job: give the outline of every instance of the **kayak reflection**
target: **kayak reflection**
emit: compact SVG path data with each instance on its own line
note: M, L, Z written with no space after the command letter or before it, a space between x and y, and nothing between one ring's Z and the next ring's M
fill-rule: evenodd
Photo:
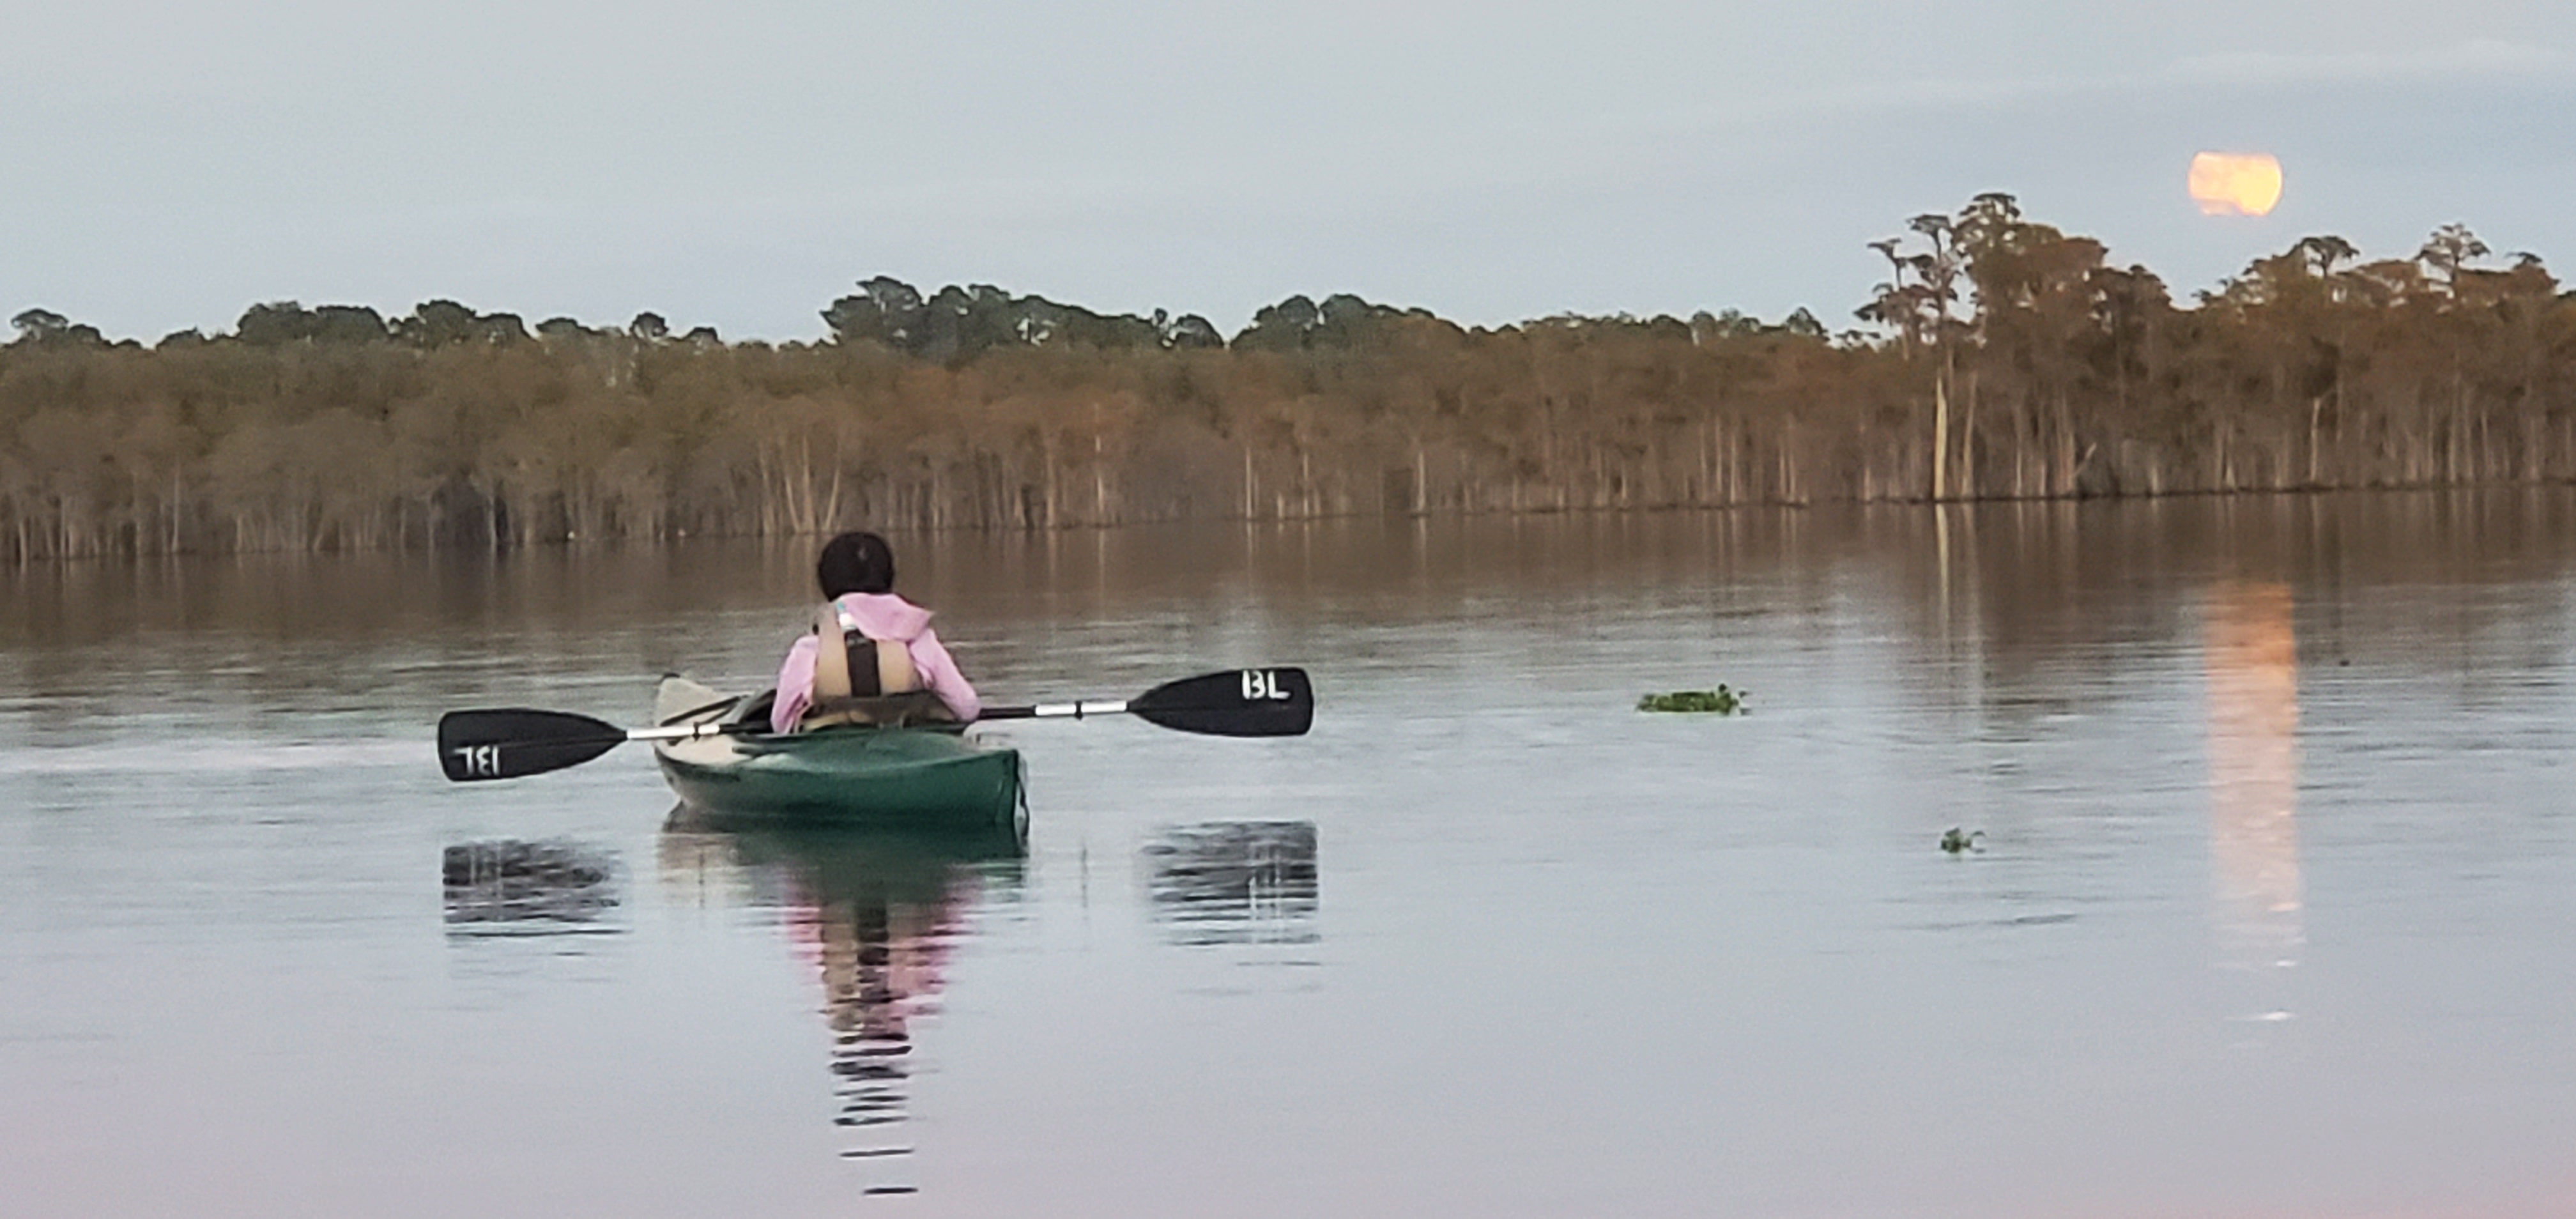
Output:
M1153 917L1181 944L1306 943L1316 941L1315 918L1318 905L1317 839L1315 824L1307 821L1241 821L1169 826L1143 848Z
M830 1064L838 1107L832 1121L850 1133L842 1156L891 1166L914 1151L901 1129L907 1118L917 1023L936 1013L951 954L987 897L1015 894L1023 876L1023 845L1014 833L941 834L754 827L707 821L683 807L666 823L659 851L666 885L692 886L703 892L730 887L707 873L720 868L735 873L750 904L778 909L797 950L812 962L822 989L821 1013L833 1035ZM910 1185L870 1184L869 1193L911 1193Z

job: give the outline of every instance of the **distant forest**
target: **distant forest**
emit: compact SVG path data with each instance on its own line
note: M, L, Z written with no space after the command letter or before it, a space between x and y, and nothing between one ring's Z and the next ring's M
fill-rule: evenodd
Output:
M612 329L428 302L395 319L361 306L253 305L227 335L183 331L145 347L40 308L20 312L0 356L0 552L13 559L222 550L507 547L574 539L816 533L857 525L1031 529L1175 519L1639 509L1850 500L1949 500L2571 481L2576 469L2576 303L2532 254L2496 255L2462 226L2443 227L2409 256L2367 262L2340 237L2308 237L2184 304L2147 268L2111 266L2102 243L2026 219L2011 196L1990 193L1878 243L1887 275L1839 333L1803 310L1774 325L1740 315L1557 317L1486 329L1345 296L1284 299L1229 338L1199 315L1111 316L986 286L920 291L879 277L821 311L830 336L812 343L726 342L708 328L677 334L652 312Z

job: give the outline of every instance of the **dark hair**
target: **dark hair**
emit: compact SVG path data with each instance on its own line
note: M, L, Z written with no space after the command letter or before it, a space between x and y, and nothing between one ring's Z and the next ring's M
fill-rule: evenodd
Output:
M818 584L828 600L852 593L879 594L891 591L895 575L894 560L889 546L883 538L871 532L848 532L832 538L823 549L817 567Z

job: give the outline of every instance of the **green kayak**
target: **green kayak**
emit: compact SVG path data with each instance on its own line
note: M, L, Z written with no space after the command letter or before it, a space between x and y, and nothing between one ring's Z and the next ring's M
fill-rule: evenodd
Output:
M840 826L1026 832L1019 753L967 736L959 726L888 728L843 726L790 735L771 735L763 722L756 730L654 744L656 756L669 784L687 806L718 817ZM731 696L680 677L667 677L657 693L655 722L662 725L746 721L765 712L754 696Z

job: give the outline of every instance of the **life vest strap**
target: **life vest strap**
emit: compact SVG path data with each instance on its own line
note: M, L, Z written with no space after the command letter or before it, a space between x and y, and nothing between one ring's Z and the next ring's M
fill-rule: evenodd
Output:
M938 696L928 691L916 691L890 696L830 698L818 700L807 709L799 724L799 731L844 724L856 724L880 727L904 727L957 722L954 715Z
M811 624L816 643L813 701L798 723L799 730L831 724L916 722L933 717L913 709L913 700L927 693L904 642L868 638L840 610L836 603L826 603L818 609ZM934 695L928 699L944 717L947 708Z

